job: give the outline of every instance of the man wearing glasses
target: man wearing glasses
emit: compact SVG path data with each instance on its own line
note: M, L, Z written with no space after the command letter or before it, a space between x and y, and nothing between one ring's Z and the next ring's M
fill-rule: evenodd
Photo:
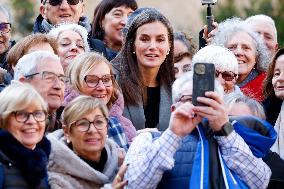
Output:
M4 6L0 5L0 67L4 69L8 69L7 68L6 56L8 51L15 43L14 41L11 41L11 30L10 15L8 11Z
M47 129L47 133L57 129L61 127L61 125L56 116L56 111L61 107L64 97L65 83L69 80L65 76L58 56L52 53L45 51L35 51L24 56L19 60L15 68L14 80L22 82L26 82L32 85L39 93L48 104L48 110L50 125Z
M40 11L40 15L38 16L34 25L33 32L36 33L38 32L43 33L47 33L55 26L62 23L75 23L80 25L86 28L88 32L92 29L91 28L89 21L88 22L87 17L83 16L84 12L85 5L83 1L84 0L41 0Z

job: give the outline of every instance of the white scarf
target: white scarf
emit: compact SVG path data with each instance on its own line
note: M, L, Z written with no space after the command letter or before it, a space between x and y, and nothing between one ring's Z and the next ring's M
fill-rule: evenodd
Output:
M279 114L276 122L274 128L277 133L277 138L274 144L271 148L272 151L277 153L283 160L284 158L284 102L282 102L281 109L281 110Z

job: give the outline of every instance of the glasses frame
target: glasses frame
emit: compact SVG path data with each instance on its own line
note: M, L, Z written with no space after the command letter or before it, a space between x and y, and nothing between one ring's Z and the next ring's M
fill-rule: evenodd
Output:
M26 78L29 78L39 74L41 75L41 79L45 81L46 81L48 80L44 79L44 74L46 73L55 75L60 82L60 83L65 84L69 82L69 78L64 75L58 75L52 72L46 71L40 71L42 72L38 72L31 74L25 75ZM55 81L55 80L52 81L48 83L56 82ZM60 79L60 78L64 78L64 81Z
M105 87L109 87L113 85L114 81L114 75L110 74L105 74L107 75L103 75L102 77L100 77L93 75L85 75L84 77L84 81L86 85L90 88L96 88L101 80L102 82L103 83ZM86 82L88 76L90 76L94 77L94 76L98 78L98 81L96 85L94 86L90 86L87 81ZM104 79L102 78L106 76L110 76L111 78L111 85L106 85L103 80Z
M32 115L35 121L39 122L43 122L46 121L47 117L47 112L42 110L38 110L38 111L31 112L19 111L13 111L12 113L14 116L16 121L20 123L26 123L27 119L28 121L31 115ZM43 120L38 120L38 118L36 118L35 113L39 113L37 112L43 112L44 114L45 115ZM17 114L19 113L24 113L26 115L26 119L24 121L20 120L19 121Z
M6 34L10 32L11 30L11 25L12 27L11 23L7 22L4 22L0 23L1 24L8 24L9 26L9 30L6 32L4 32L0 30L1 35L2 34Z
M50 2L48 2L51 6L56 6L61 5L63 0L59 0L58 2L60 3L56 4L50 4ZM70 1L69 3L70 0L67 0L67 3L70 5L75 5L79 4L80 1L83 2L83 0L78 0L78 3L74 4L70 4ZM44 6L47 2L47 1L48 0L44 0L43 3Z
M109 118L105 117L101 117L99 118L104 118L106 121L106 125L103 127L101 128L96 126L98 125L95 124L95 120L96 122L98 118L93 121L92 122L87 119L83 118L85 119L82 119L75 121L70 124L71 126L75 126L80 132L87 132L91 129L90 128L92 124L97 130L102 130L108 126L109 122ZM88 128L85 130L79 129L79 127L76 123L80 121L83 121L81 120L86 120L89 124Z
M236 74L230 71L226 71L222 72L221 71L217 71L215 72L216 78L219 77L220 73L221 74L223 79L226 81L233 81L233 80L238 78L238 74ZM225 77L223 75L225 72L232 73L232 74L234 78L233 78L230 80L229 80Z

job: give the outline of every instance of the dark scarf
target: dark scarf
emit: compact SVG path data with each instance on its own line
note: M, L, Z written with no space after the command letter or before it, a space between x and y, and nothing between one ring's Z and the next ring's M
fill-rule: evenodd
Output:
M36 18L36 22L34 23L33 32L36 33L38 32L43 33L47 33L54 28L54 25L51 24L40 15ZM91 26L89 21L88 18L83 16L84 17L80 17L78 24L79 25L83 26L87 31L89 33L91 30Z
M18 140L14 138L12 134L7 131L3 129L0 132L0 148L4 154L14 161L19 168L23 174L23 176L31 188L34 188L40 184L41 180L47 177L47 165L50 152L51 146L50 142L44 137L36 146L34 150L29 149L23 146Z

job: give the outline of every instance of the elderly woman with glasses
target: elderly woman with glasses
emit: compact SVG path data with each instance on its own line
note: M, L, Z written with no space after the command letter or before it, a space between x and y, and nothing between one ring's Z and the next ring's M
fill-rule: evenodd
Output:
M7 64L6 57L9 50L15 43L14 41L11 41L11 20L10 15L8 11L4 6L0 4L0 42L1 40L0 47L0 67L7 70Z
M102 56L95 52L85 53L78 56L74 60L67 70L67 74L70 78L70 83L75 94L69 96L65 96L64 105L67 105L76 95L81 94L91 96L100 100L106 105L110 111L110 115L108 136L114 139L118 143L120 147L127 149L127 141L131 141L134 136L136 135L136 131L130 120L129 120L122 116L124 105L123 97L121 93L118 85L114 78L112 68L108 60L107 60ZM125 138L125 133L127 138Z
M115 143L107 138L109 117L107 108L104 102L90 96L80 95L82 96L77 97L66 106L63 113L63 128L50 134L47 136L51 143L51 153L48 166L49 180L51 188L62 189L88 189L111 188L109 183L113 182L113 187L117 188L121 188L128 182L123 180L123 176L125 171L125 167L116 174L119 164L118 150Z
M47 105L39 93L31 86L27 84L18 83L14 83L4 89L0 94L0 113L1 117L0 126L0 188L6 189L7 188L19 188L26 189L30 188L45 189L49 188L47 180L48 180L47 169L46 169L50 152L50 143L44 135L46 125L47 111Z

